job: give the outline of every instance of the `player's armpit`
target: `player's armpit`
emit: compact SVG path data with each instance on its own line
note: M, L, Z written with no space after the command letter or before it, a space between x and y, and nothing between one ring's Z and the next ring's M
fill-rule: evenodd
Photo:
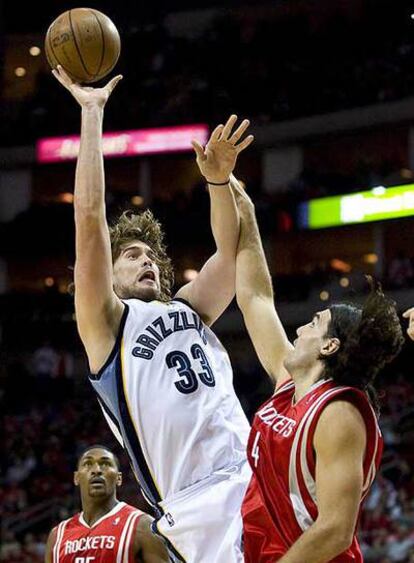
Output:
M279 563L327 563L348 549L354 535L363 489L363 464L366 441L366 431L365 424L360 413L351 403L343 401L329 403L322 413L317 425L314 438L314 447L316 454L316 489L318 516L314 524L309 527L282 558Z
M194 309L208 326L211 326L230 304L235 295L235 260L229 260L218 251L204 264L197 278L180 288L175 297L186 300Z
M152 533L151 526L153 520L148 514L143 514L139 519L136 531L134 545L134 555L136 563L168 563L170 560L167 550L161 539Z
M57 527L54 527L49 534L46 545L45 552L45 563L52 563L53 561L53 549L56 541L57 533Z

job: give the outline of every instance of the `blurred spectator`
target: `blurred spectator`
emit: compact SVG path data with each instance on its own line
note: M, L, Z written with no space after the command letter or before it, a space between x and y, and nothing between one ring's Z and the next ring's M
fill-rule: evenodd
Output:
M395 533L390 536L387 543L388 556L392 562L404 562L407 558L414 545L414 530L401 523L397 523L395 527L396 529Z

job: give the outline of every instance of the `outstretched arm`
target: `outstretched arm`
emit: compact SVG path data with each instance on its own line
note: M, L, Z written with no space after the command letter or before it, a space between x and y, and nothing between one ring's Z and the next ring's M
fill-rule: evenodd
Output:
M73 82L60 66L52 72L56 78L73 96L81 106L81 140L76 172L74 198L75 226L76 230L75 293L75 306L78 330L87 353L91 370L96 373L104 363L114 345L124 306L113 291L111 246L106 216L104 192L105 188L102 143L102 130L104 107L110 95L122 76L117 76L104 87L95 89L83 87Z
M237 251L236 268L236 296L238 305L242 312L245 324L260 361L265 370L278 386L288 379L289 375L283 364L285 358L292 346L288 339L275 308L272 282L263 247L255 215L254 204L234 177L231 182L239 211L241 222L240 238Z
M211 204L211 227L217 250L203 267L196 279L183 287L177 292L177 297L186 299L200 315L207 324L212 324L222 313L227 307L235 295L235 263L237 244L239 236L239 219L233 195L229 185L229 178L235 166L238 154L254 140L252 134L238 143L249 125L249 121L245 119L236 130L232 132L238 116L232 115L225 125L219 125L213 132L210 139L205 148L201 147L195 140L193 143L199 167L208 184Z

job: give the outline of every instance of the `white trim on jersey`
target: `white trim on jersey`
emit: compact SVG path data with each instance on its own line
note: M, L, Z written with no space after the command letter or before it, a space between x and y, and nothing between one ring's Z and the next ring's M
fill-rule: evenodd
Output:
M114 515L122 509L127 504L124 502L120 501L115 505L113 509L104 515L91 525L87 524L83 516L83 511L80 513L79 518L79 522L84 526L89 529L92 529L102 522L104 520Z
M121 434L118 428L112 420L106 411L101 402L101 400L98 395L98 403L106 420L108 424L108 425L122 448L124 448L124 442Z
M130 545L131 535L134 523L137 518L143 514L142 512L138 511L133 511L128 517L123 529L120 540L117 553L116 563L123 563L123 561L128 562L128 554ZM124 552L124 548L126 545L126 551ZM125 552L127 554L125 560ZM127 534L128 534L128 538L126 539ZM124 554L124 559L123 556L123 552Z
M369 403L370 410L374 420L377 431L375 434L375 446L372 457L372 460L369 471L367 473L367 477L363 485L363 492L362 499L364 499L368 492L371 485L375 478L376 474L376 460L378 449L379 436L381 436L381 431L379 426L377 417L373 408L371 404Z
M314 522L307 508L299 487L296 465L298 446L300 440L302 436L302 430L310 417L310 424L318 408L323 401L332 395L336 394L340 388L336 388L325 391L305 414L302 419L297 429L291 451L289 465L289 495L294 511L295 516L298 524L303 531L307 530ZM303 457L301 452L300 460L301 470L307 490L312 499L316 502L316 485L314 480L309 471L306 458L306 440L303 436L301 447L305 449ZM306 438L309 428L307 425L306 434Z
M63 521L59 524L57 532L56 541L53 550L53 563L59 563L60 555L59 556L60 550L60 548L62 540L64 534L64 530L66 526L70 519L71 518L68 519Z
M140 514L136 513L130 524L128 534L125 543L124 550L123 563L128 563L128 560L129 552L131 544L131 539L133 542L133 533L135 530L135 524L137 519L139 518Z
M286 391L291 388L295 386L295 382L294 384L293 380L287 380L289 381L283 383L279 388L277 388L273 395L273 397L277 396L278 395L281 393Z

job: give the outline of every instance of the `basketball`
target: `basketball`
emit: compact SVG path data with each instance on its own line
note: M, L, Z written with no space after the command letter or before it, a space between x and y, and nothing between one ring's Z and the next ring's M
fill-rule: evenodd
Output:
M117 29L111 19L98 10L86 8L76 8L63 13L53 21L47 31L45 41L45 51L50 67L55 68L60 65L74 81L81 83L93 83L105 77L114 67L120 55L120 37Z

